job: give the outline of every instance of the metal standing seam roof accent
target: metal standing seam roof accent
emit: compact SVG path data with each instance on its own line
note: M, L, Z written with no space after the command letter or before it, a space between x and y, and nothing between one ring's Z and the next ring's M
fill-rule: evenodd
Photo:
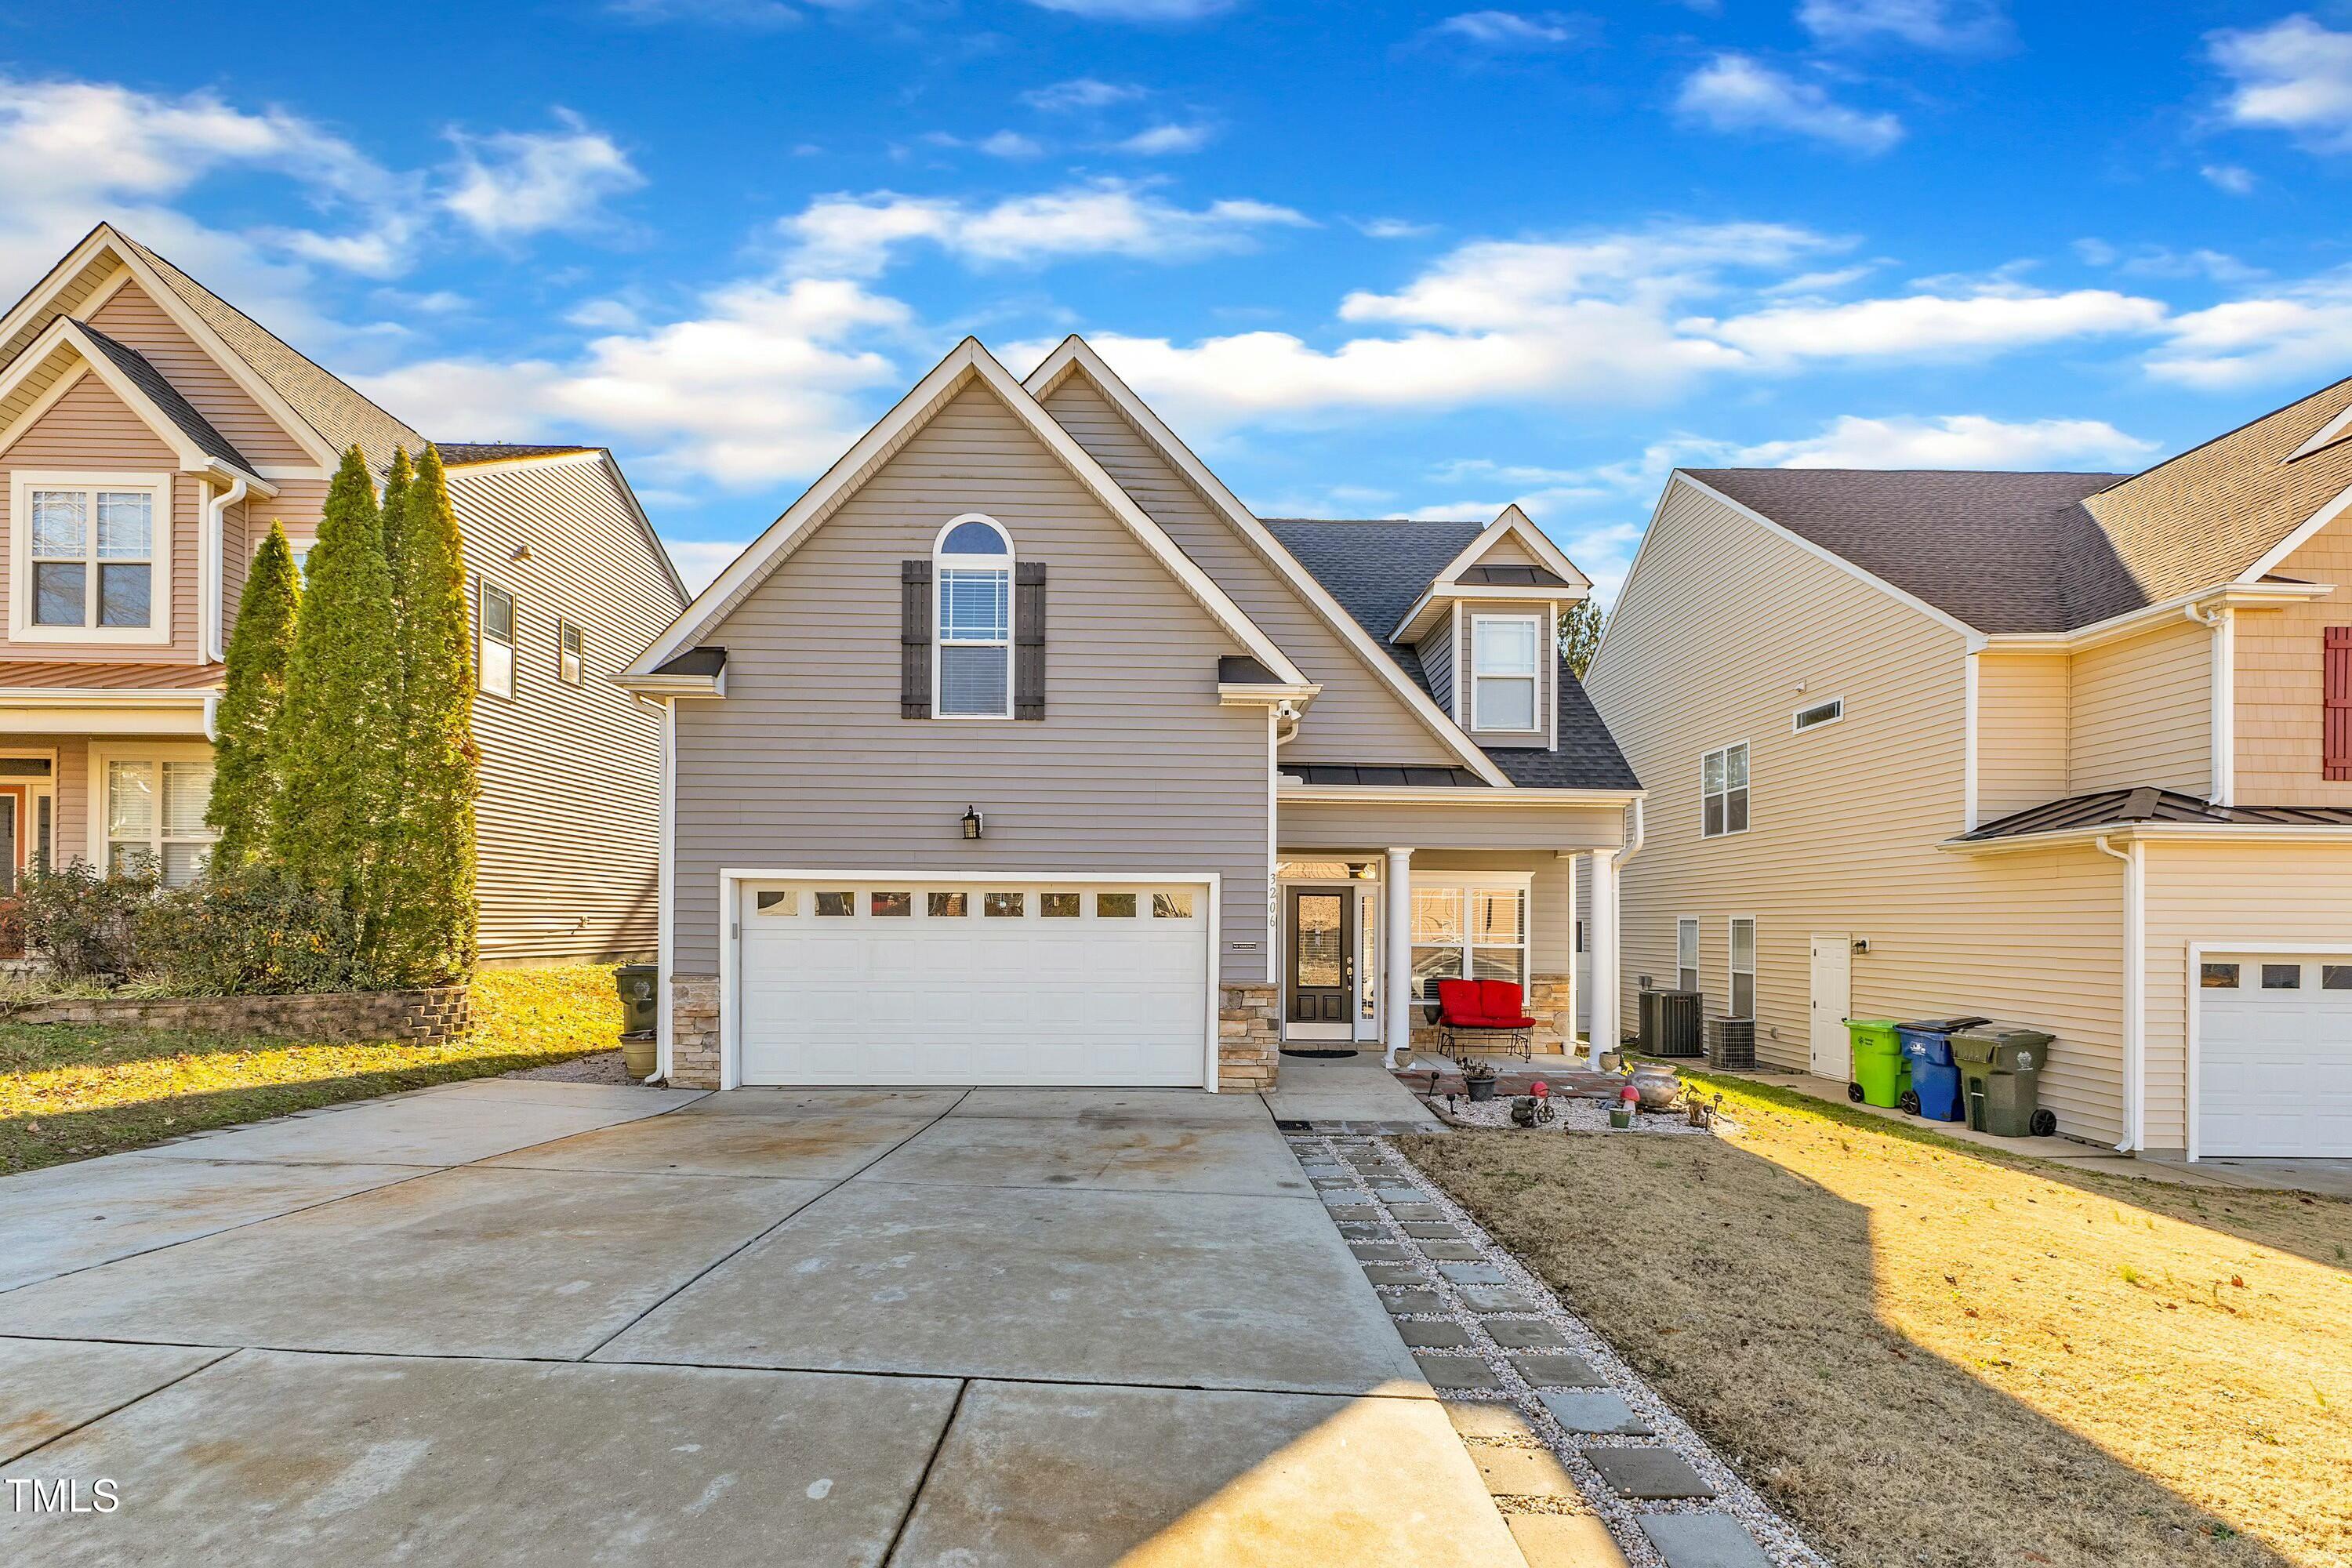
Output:
M2013 813L1959 836L1954 842L1971 843L2075 830L2096 826L2124 826L2152 823L2220 826L2352 826L2352 807L2219 805L2188 794L2152 786L2068 796Z
M1280 770L1285 778L1307 785L1368 786L1417 788L1462 788L1491 790L1493 786L1470 769L1427 765L1338 764L1288 764Z
M1543 588L1569 587L1567 580L1547 566L1505 563L1474 565L1457 574L1456 584L1471 586L1521 586Z
M1267 530L1322 584L1370 637L1433 700L1436 697L1414 648L1389 641L1389 634L1440 572L1485 531L1486 524L1472 521L1407 520L1323 520L1263 518ZM1515 784L1534 788L1635 790L1640 783L1579 682L1561 659L1557 672L1559 750L1486 746L1481 749Z
M81 320L68 319L171 420L201 451L251 475L254 466L197 411L163 373L136 350L114 339Z

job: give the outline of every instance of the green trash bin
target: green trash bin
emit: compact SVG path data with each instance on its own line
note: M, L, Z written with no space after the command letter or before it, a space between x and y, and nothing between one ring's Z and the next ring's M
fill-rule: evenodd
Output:
M1895 1109L1910 1087L1909 1067L1902 1050L1897 1023L1892 1020L1848 1018L1844 1022L1850 1032L1852 1077L1847 1089L1852 1101Z
M658 987L658 967L648 963L619 965L614 976L623 1011L623 1035L650 1034L657 1028L656 995Z
M2047 1031L2013 1024L1988 1023L1951 1036L1951 1049L1961 1078L1961 1091L1967 1123L1971 1129L2002 1136L2049 1136L2056 1131L2055 1114L2038 1106L2038 1083L2054 1037Z

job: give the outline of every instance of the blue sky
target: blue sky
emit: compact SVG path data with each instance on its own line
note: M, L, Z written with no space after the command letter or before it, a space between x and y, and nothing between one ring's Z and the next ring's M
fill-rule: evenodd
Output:
M0 5L0 289L13 296L100 216L118 220L437 438L592 440L614 447L690 574L706 578L966 331L1022 371L1065 331L1082 331L1262 514L1486 516L1517 499L1608 589L1622 573L1665 469L1676 462L2133 468L2352 371L2352 5L1852 0L1669 0L1553 10L1193 0L650 0L502 5L169 4Z

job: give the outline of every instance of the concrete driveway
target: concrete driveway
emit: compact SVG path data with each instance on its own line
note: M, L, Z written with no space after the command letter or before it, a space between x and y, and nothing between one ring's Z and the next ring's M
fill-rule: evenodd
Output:
M720 1096L504 1079L448 1086L0 1181L0 1480L36 1482L94 1510L102 1478L118 1501L110 1510L60 1514L34 1509L34 1488L0 1487L0 1561L76 1563L1522 1564L1484 1484L1261 1100L1177 1091L740 1091Z

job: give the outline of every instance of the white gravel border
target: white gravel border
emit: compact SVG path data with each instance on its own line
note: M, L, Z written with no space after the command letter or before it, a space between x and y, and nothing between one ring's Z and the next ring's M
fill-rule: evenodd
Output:
M1423 1356L1477 1355L1496 1373L1506 1392L1439 1391L1444 1403L1507 1403L1546 1442L1580 1488L1586 1506L1605 1523L1632 1568L1667 1568L1638 1521L1643 1514L1721 1512L1743 1524L1774 1568L1830 1568L1829 1560L1815 1550L1727 1465L1590 1326L1565 1308L1547 1286L1400 1154L1387 1138L1291 1132L1286 1139L1304 1165L1311 1158L1353 1174L1390 1242L1419 1258L1418 1245L1373 1190L1381 1186L1413 1188L1415 1200L1440 1209L1511 1287L1528 1293L1539 1310L1501 1316L1539 1319L1555 1328L1570 1352L1582 1358L1656 1435L1652 1438L1570 1433L1560 1426L1507 1360L1508 1352L1483 1331L1484 1317L1465 1306L1457 1288L1430 1263L1422 1287L1436 1290L1446 1310L1439 1315L1412 1314L1415 1321L1449 1321L1465 1329L1475 1348L1468 1352L1419 1351ZM1643 1501L1621 1498L1580 1455L1580 1448L1602 1447L1664 1447L1685 1458L1718 1492L1713 1500ZM1348 1151L1375 1150L1381 1158L1377 1174L1349 1162Z

